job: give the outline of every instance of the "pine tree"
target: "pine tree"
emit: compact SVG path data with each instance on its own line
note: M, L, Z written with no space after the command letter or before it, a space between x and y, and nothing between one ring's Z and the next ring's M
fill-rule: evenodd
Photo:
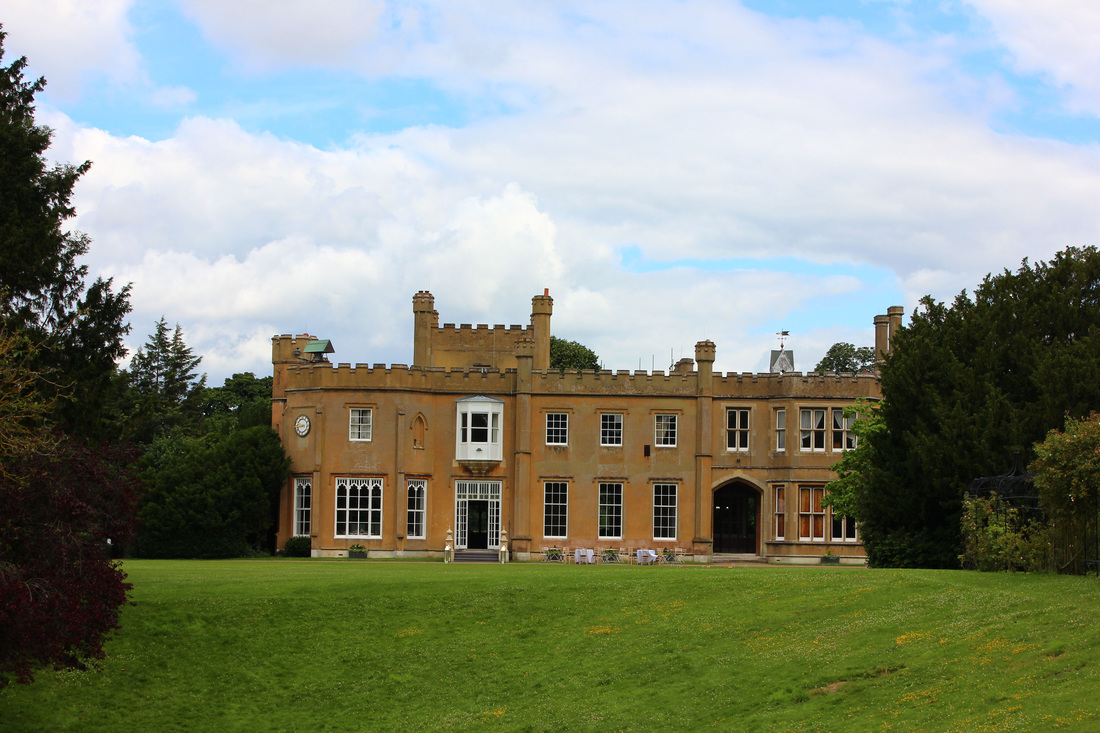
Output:
M64 224L76 214L70 202L75 182L90 168L90 163L48 165L45 157L53 132L34 120L34 96L44 88L46 80L26 81L23 75L27 62L21 57L5 67L0 65L0 317L8 330L21 332L36 343L37 369L50 375L41 388L54 390L57 416L72 436L97 438L101 433L100 414L117 361L126 353L121 339L130 330L125 320L130 309L128 285L113 293L111 280L98 279L86 289L87 266L78 263L90 244L86 234L64 231ZM0 29L0 61L6 34Z
M165 318L160 317L150 338L133 356L127 375L134 402L129 420L132 440L140 445L147 445L164 432L174 427L189 426L200 418L206 377L197 375L196 368L201 362L201 356L196 356L184 340L181 327L177 323L174 330L170 331Z

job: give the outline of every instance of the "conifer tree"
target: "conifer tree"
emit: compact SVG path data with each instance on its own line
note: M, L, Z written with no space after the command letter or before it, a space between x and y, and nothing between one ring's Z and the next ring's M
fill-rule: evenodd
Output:
M1048 261L1031 266L1026 259L1017 271L987 276L970 297L964 290L950 306L925 297L910 322L893 336L892 350L881 370L884 399L881 410L885 429L868 437L874 473L859 501L862 537L873 565L956 567L961 550L959 526L964 489L975 477L1002 474L1010 468L1014 449L1020 449L1026 461L1049 430L1063 428L1066 416L1081 418L1100 408L1100 254L1095 247L1069 248Z
M76 181L90 168L90 163L48 165L45 155L52 137L51 129L34 121L34 96L44 88L46 80L25 81L26 58L19 58L0 70L0 317L8 329L21 332L36 343L37 370L51 374L41 387L55 389L57 415L71 435L96 438L102 433L98 417L118 360L126 353L121 339L128 331L129 285L113 293L111 280L99 278L86 288L87 266L78 262L90 245L86 234L65 231L64 224L76 214L70 202ZM6 35L0 26L0 61Z

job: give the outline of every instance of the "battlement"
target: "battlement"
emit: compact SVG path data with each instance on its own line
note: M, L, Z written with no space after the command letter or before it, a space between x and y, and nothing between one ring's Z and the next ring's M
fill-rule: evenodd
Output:
M517 392L517 370L482 367L423 367L404 364L288 364L286 371L286 387L288 391L325 389L420 392L513 394ZM532 370L531 392L536 394L648 396L697 396L699 387L698 372L681 372L613 370ZM879 390L877 377L870 374L732 373L714 375L712 387L706 394L718 399L775 398L797 396L801 399L850 399L876 396Z
M434 298L428 291L420 291L413 297L414 323L414 364L418 366L469 367L497 369L517 369L516 347L517 341L532 340L535 344L535 364L544 367L549 366L549 321L552 308L552 299L547 293L533 298L531 322L530 326L496 324L491 327L485 324L462 324L446 323L439 325L438 314L434 309ZM539 364L540 356L545 363Z

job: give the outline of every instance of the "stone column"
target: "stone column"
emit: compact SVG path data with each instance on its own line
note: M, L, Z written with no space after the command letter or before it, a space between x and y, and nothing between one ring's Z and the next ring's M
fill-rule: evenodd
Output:
M553 304L553 300L545 289L543 295L533 297L532 302L531 329L534 346L532 368L537 369L549 369L550 361L550 324Z
M713 392L713 363L715 359L716 346L713 342L707 340L696 343L695 358L697 365L697 382L696 431L697 439L695 461L694 503L695 525L693 529L692 555L696 556L712 554L712 518L710 489L713 457L712 414Z
M413 298L414 324L414 347L413 366L426 367L432 366L431 355L431 344L432 332L436 324L438 317L434 309L434 297L427 291L419 291Z
M512 503L513 521L512 550L517 553L527 553L531 551L530 511L532 486L531 481L531 418L532 364L536 343L530 339L522 339L516 343L517 371L513 468L514 474L514 499Z

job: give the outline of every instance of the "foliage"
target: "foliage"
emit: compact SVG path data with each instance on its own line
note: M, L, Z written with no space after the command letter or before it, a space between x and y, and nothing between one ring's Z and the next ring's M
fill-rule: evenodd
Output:
M1100 404L1100 252L1092 248L1069 248L1048 262L1032 266L1025 260L1018 271L987 276L971 298L963 291L950 307L925 297L910 323L894 333L891 352L881 367L884 431L869 437L871 485L861 505L861 534L872 565L956 567L963 552L960 527L964 489L975 476L1003 474L1014 448L1031 446L1051 429L1061 427L1065 415L1084 416Z
M133 458L120 451L90 448L104 433L104 407L110 394L116 361L123 355L122 337L127 332L128 286L115 294L102 278L85 288L86 267L77 263L89 246L85 235L63 231L63 226L75 213L70 203L73 186L90 164L47 166L45 156L52 132L34 121L34 96L44 88L45 80L23 81L24 57L0 69L0 688L12 681L29 682L37 668L45 666L82 668L88 659L102 657L104 640L118 625L119 611L129 587L121 570L110 562L108 540L125 543L133 532L136 481L127 467ZM0 29L0 61L5 35Z
M863 513L862 503L866 501L874 486L875 467L872 462L870 443L872 435L879 435L886 429L881 414L881 403L862 399L844 409L845 417L858 417L851 425L857 439L855 449L844 451L840 460L830 467L837 474L837 478L826 485L826 493L821 505L832 507L833 513L854 518L858 522L862 521Z
M21 332L42 348L35 349L35 370L52 376L38 388L62 399L47 400L68 432L80 438L96 438L102 431L98 419L117 360L126 353L121 338L130 330L124 319L129 311L129 285L113 293L111 280L98 279L86 289L87 266L78 264L90 244L85 234L64 231L64 224L76 214L70 202L74 185L89 168L91 163L47 165L45 156L53 131L34 122L34 96L45 87L45 79L28 82L22 77L27 61L22 57L0 68L0 316L9 330ZM2 61L5 34L0 29L0 57Z
M1098 510L1097 492L1100 485L1100 413L1093 412L1086 420L1067 417L1064 431L1052 430L1043 441L1035 446L1035 457L1029 467L1034 476L1034 482L1039 491L1041 506L1045 509L1051 529L1056 564L1058 571L1080 573L1086 570L1085 559L1096 559Z
M127 561L137 605L125 609L124 625L98 675L53 674L0 700L4 732L67 730L101 731L179 728L234 731L271 730L565 731L626 730L865 731L1096 730L1100 719L1092 698L1100 655L1094 620L1100 587L1058 575L843 569L834 567L675 568L599 565L584 569L545 563L496 565L315 561Z
M837 373L855 373L872 371L875 364L875 355L873 347L858 347L846 342L837 342L831 346L822 359L813 370L818 373L832 372Z
M959 562L964 568L985 571L1050 571L1052 558L1049 527L1039 521L1022 518L1019 510L994 493L989 497L969 497L965 499L961 528L964 550Z
M589 348L575 341L564 340L551 335L550 340L550 368L561 370L571 369L594 370L600 369L599 357Z
M30 683L34 669L43 666L83 668L89 659L102 658L104 639L118 626L119 612L130 587L121 569L109 559L109 542L125 543L133 530L137 481L126 467L128 458L102 449L95 452L76 443L58 441L53 451L26 453L8 462L6 473L0 477L0 688L13 679Z
M141 505L137 553L144 557L239 557L268 544L278 495L288 476L289 460L276 434L268 427L253 427L226 435L210 434L197 438L186 438L170 432L154 444L144 458L150 487Z
M209 429L222 432L256 426L271 424L271 401L273 376L258 378L250 372L235 374L226 379L222 387L205 388L202 397L202 412Z
M312 539L307 536L294 536L287 539L283 552L284 556L289 557L310 557L312 552Z
M171 333L164 317L157 322L148 342L133 355L126 377L130 408L126 419L130 439L141 445L148 445L159 436L174 427L193 426L201 414L201 402L204 395L205 375L198 376L195 369L201 361L185 343L179 323Z
M50 405L36 389L42 377L32 366L34 346L22 334L9 332L5 329L0 328L0 459L0 475L9 476L10 463L18 457L49 452L57 444L57 437L48 429L47 418L50 412Z

